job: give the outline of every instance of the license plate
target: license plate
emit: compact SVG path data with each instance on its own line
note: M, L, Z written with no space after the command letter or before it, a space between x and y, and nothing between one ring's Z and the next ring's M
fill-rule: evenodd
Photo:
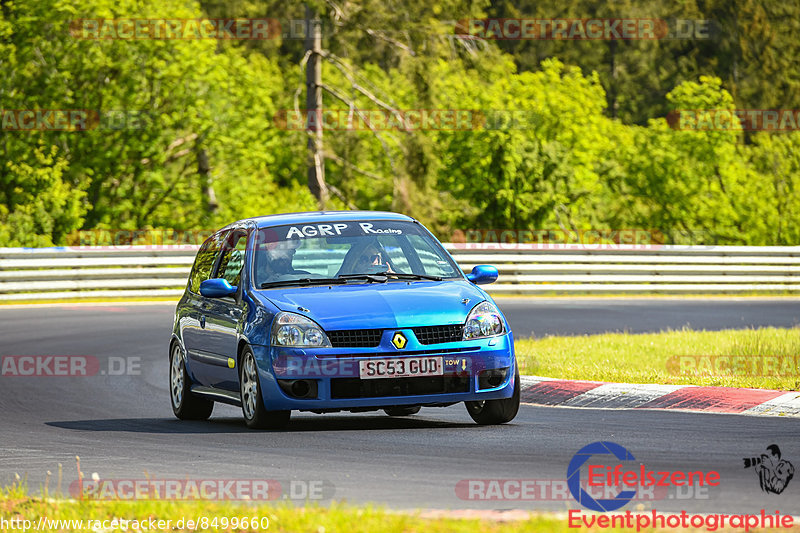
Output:
M359 362L359 374L361 379L370 379L402 377L438 376L443 375L443 357L410 357L408 358L401 358L363 360Z

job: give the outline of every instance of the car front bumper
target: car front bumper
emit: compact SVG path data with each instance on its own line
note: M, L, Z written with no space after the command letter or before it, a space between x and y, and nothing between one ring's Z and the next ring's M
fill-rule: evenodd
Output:
M403 350L397 350L383 344L376 348L338 348L306 349L263 346L252 346L258 367L263 400L267 410L295 410L310 411L353 410L408 405L443 405L466 401L476 401L509 398L514 394L514 375L517 371L512 333L503 336L476 340L428 345L411 344ZM417 357L442 357L443 376L359 379L359 361L379 359L405 359ZM300 380L311 389L306 397L293 396L290 384ZM487 383L487 377L495 374L495 382ZM501 380L497 370L505 371Z

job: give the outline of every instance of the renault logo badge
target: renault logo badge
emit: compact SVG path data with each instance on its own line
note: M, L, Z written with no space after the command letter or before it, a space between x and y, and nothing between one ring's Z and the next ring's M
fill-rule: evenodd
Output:
M397 332L393 335L391 343L398 349L404 349L407 344L407 339L401 332Z

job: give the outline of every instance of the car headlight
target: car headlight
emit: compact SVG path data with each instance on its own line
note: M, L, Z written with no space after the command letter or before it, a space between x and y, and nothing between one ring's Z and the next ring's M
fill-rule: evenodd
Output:
M322 329L313 321L304 316L295 313L285 312L280 312L275 318L273 322L271 340L271 345L276 346L307 347L331 347L331 343Z
M505 333L504 323L498 310L494 305L487 301L484 301L474 307L467 317L464 329L463 340L468 340L498 336Z

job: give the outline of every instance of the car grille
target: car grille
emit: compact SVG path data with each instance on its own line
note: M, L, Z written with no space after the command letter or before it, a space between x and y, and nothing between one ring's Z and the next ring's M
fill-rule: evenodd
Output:
M334 358L352 358L375 357L396 357L399 355L405 356L426 355L430 355L434 354L439 355L481 351L481 347L455 347L453 348L439 348L423 350L411 350L400 353L396 351L386 352L354 353L338 353L332 354L320 353L316 354L317 359Z
M453 325L417 327L412 329L419 342L424 345L448 342L454 342L461 341L463 337L463 324L457 324Z
M470 392L470 383L468 377L452 376L435 376L431 377L395 378L361 380L357 378L331 378L331 398L335 399L388 397Z
M332 346L336 348L355 347L367 348L372 347L377 347L380 343L383 332L381 329L360 329L358 330L349 330L329 331L327 334Z
M342 330L326 332L333 347L338 348L356 347L361 348L377 347L380 343L383 333L383 329L359 329L357 330ZM463 324L417 327L412 329L419 342L424 345L461 341L463 337Z

